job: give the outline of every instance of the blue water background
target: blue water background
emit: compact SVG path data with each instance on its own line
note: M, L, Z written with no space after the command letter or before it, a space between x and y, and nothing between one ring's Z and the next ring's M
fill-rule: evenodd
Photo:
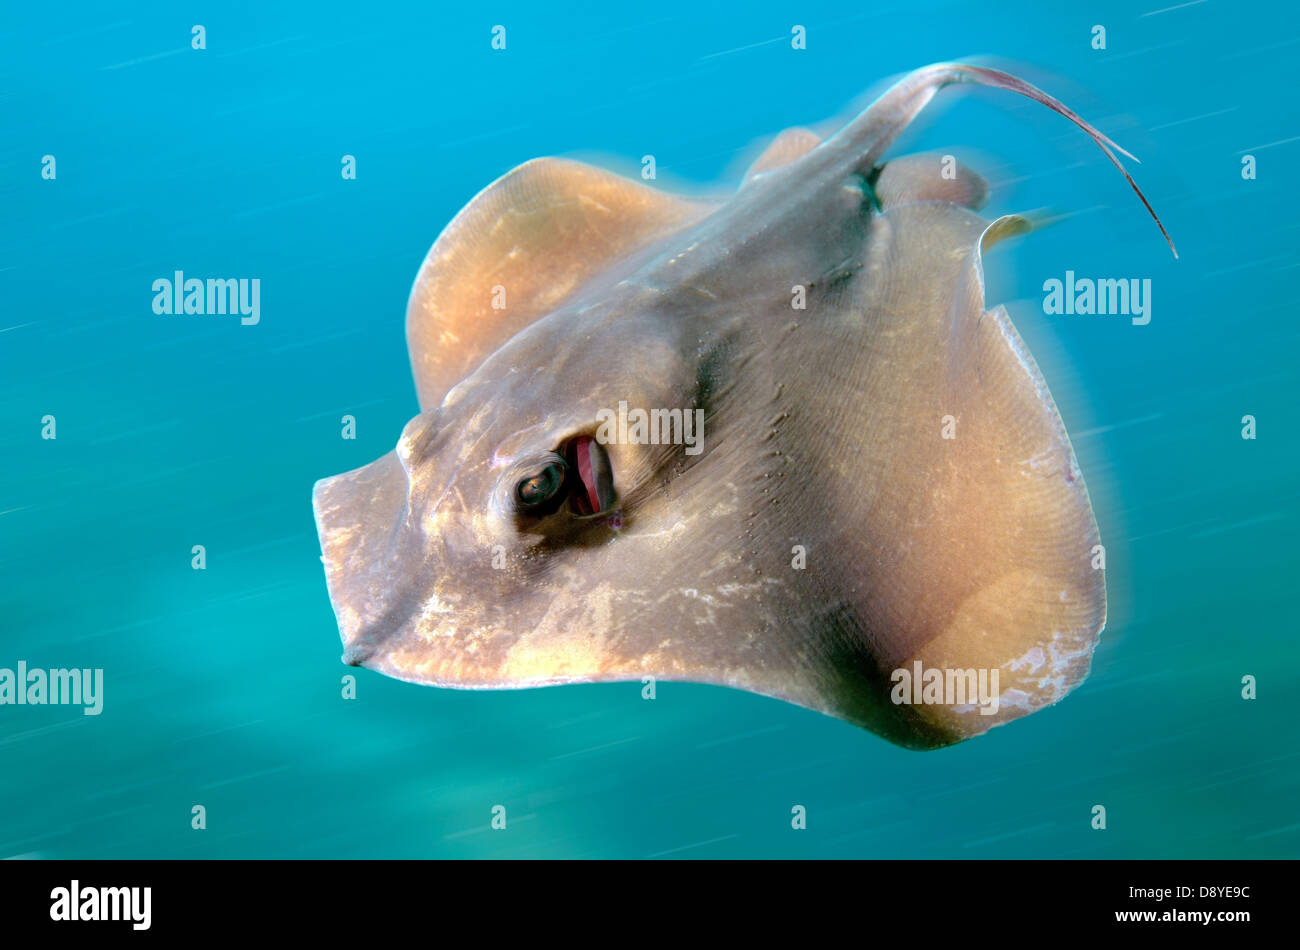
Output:
M0 706L0 857L444 856L1293 857L1300 853L1300 644L1296 616L1298 443L1295 439L1300 122L1294 86L1300 19L1291 3L1165 5L1149 3L978 3L500 4L481 14L456 5L171 4L9 4L0 33L0 666L103 667L105 710ZM731 183L772 133L849 115L882 81L928 62L976 55L1021 67L1143 160L1131 168L1178 243L1177 262L1120 177L1083 135L1046 110L1002 92L946 91L897 149L951 149L992 181L991 213L1046 208L1064 215L1054 226L1000 247L988 257L989 302L1004 301L1043 370L1071 433L1107 546L1111 617L1088 682L1057 707L948 750L915 754L828 717L747 693L666 683L648 703L636 683L483 693L420 688L342 666L309 503L312 483L383 455L417 408L403 337L404 304L418 264L440 229L481 186L539 154L595 157L624 172L654 153L662 188L707 189ZM153 314L151 282L180 268L190 275L260 277L262 322ZM1041 285L1065 274L1152 278L1152 321L1043 315ZM490 807L507 806L508 830L489 830ZM344 673L358 673L358 699L339 697ZM790 829L791 805L808 807L808 830ZM207 571L190 570L193 544L207 545ZM808 27L807 50L789 48L794 23ZM190 50L191 25L206 26L207 50ZM1242 153L1256 154L1258 179L1241 178ZM358 438L340 439L342 414L355 414ZM357 180L340 178L342 155L357 156ZM57 417L57 440L39 438L44 414ZM1258 677L1258 700L1240 698L1245 674ZM192 805L206 806L207 830L191 829ZM1107 27L1107 50L1090 48L1093 25ZM496 23L507 27L507 50L489 48ZM1258 439L1240 438L1245 414L1258 418ZM1090 827L1093 805L1107 807L1107 830ZM56 156L57 179L40 178L44 154Z

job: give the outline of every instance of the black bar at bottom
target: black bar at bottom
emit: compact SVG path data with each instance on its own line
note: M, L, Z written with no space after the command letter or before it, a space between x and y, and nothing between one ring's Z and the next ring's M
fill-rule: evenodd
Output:
M403 930L447 942L472 938L498 940L505 932L547 941L565 933L613 940L632 931L688 938L720 928L733 935L779 923L807 929L810 941L833 923L867 939L891 932L930 947L935 938L987 940L1000 934L1081 935L1131 932L1143 936L1206 933L1225 943L1265 927L1270 933L1286 925L1296 867L1291 862L1229 861L935 861L725 862L109 861L0 861L0 918L6 938L60 932L96 941L101 936L220 937L291 931L295 937L371 937Z

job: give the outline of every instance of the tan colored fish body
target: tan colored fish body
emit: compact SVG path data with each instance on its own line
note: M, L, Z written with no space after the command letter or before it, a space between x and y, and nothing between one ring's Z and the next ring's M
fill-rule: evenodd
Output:
M1079 123L1114 160L1109 141L1033 87L993 70L945 65L915 72L825 143L803 129L784 133L757 162L733 198L713 204L683 199L575 162L544 158L522 165L480 193L446 229L427 256L412 293L406 326L422 412L407 425L395 450L367 467L317 483L314 501L330 592L348 660L409 681L466 689L659 677L750 689L847 719L909 748L944 746L1056 702L1084 679L1105 619L1104 572L1092 569L1098 530L1068 437L1042 377L1003 309L984 307L981 252L1026 222L977 216L988 188L966 168L949 177L938 155L881 161L891 141L944 83L970 80L1029 94ZM898 671L981 671L997 692L992 702L959 674L964 696L925 702L920 683L899 702ZM696 443L656 444L623 420L627 406L657 417L677 437L684 422L703 419Z

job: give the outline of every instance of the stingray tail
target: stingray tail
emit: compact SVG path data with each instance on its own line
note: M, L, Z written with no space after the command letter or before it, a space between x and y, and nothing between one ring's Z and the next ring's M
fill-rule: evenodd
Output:
M1007 90L1041 103L1069 120L1089 136L1122 174L1156 223L1176 258L1178 254L1170 235L1147 199L1115 153L1138 160L1058 100L1029 83L1003 71L965 64L941 63L915 70L890 88L864 112L822 145L833 155L846 151L854 156L853 161L858 169L869 169L877 164L893 141L919 114L939 90L948 85L966 83Z

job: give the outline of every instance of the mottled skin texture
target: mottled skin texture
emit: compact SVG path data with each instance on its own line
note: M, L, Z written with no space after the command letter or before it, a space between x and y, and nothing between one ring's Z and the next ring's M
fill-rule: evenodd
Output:
M687 202L576 163L542 159L515 170L469 204L431 251L412 294L407 330L423 412L408 424L394 452L362 469L318 483L314 498L329 586L349 662L419 683L472 689L657 677L720 684L778 697L857 723L901 745L925 749L955 742L1054 702L1083 680L1105 618L1104 576L1090 563L1098 531L1066 433L1041 377L1002 308L984 309L980 250L1018 227L1018 218L990 224L974 213L986 189L970 171L944 179L938 156L915 156L879 165L888 144L944 82L1001 77L964 67L934 67L912 75L825 144L803 130L780 137L733 198L718 205ZM608 445L622 523L576 518L567 507L539 520L512 512L509 492L571 436L596 432L598 410L632 406L703 409L703 453L691 457L682 446ZM927 667L999 669L1000 711L988 717L969 707L896 705L889 700L890 671L918 660ZM806 308L792 309L793 286L806 288ZM497 286L507 293L504 312L489 307ZM944 416L954 419L956 438L943 439Z

